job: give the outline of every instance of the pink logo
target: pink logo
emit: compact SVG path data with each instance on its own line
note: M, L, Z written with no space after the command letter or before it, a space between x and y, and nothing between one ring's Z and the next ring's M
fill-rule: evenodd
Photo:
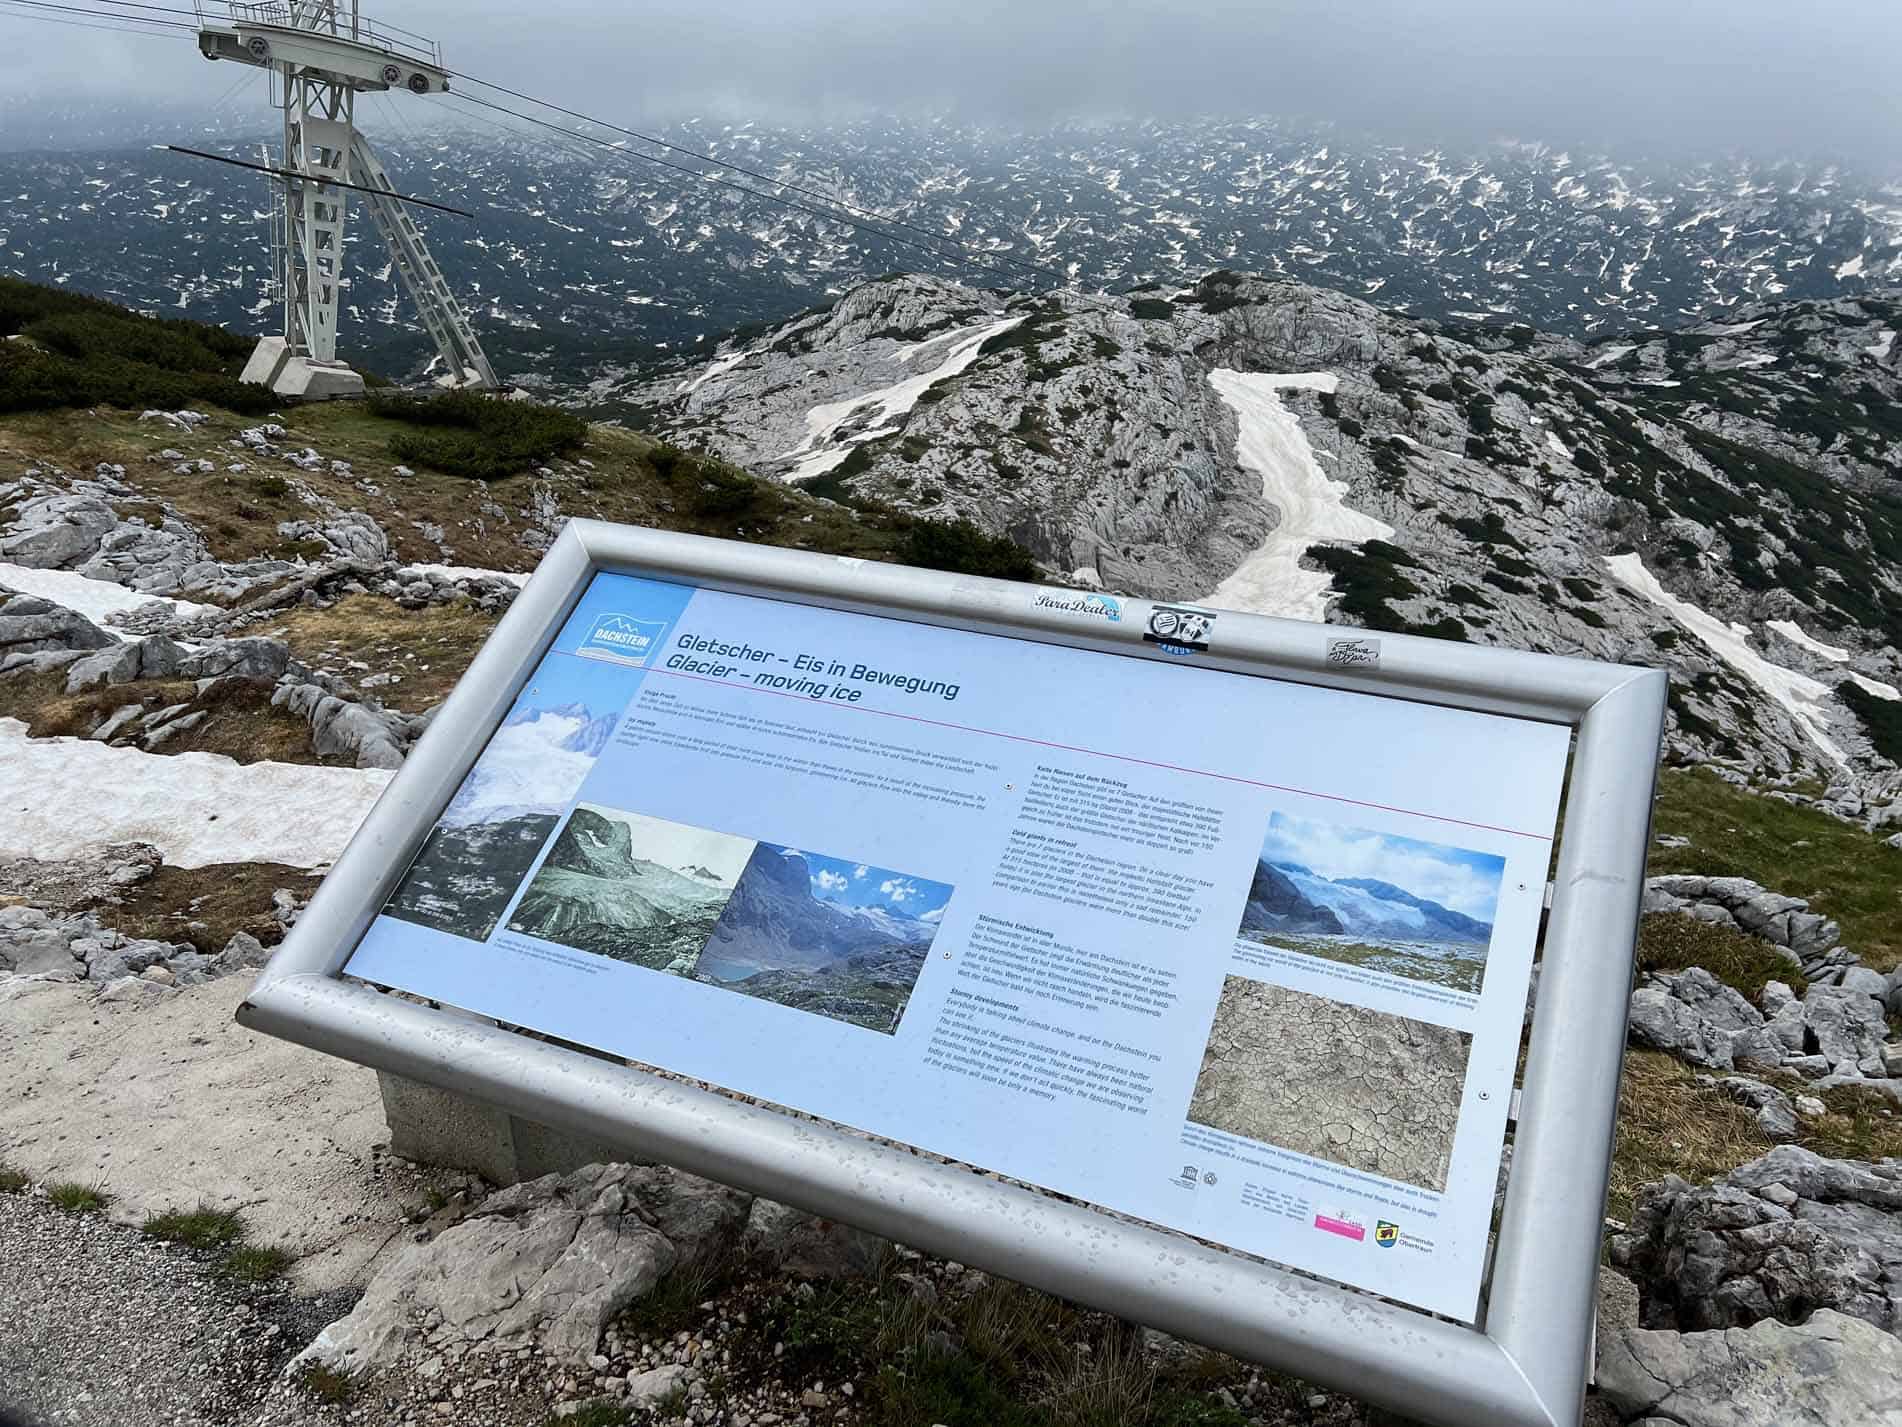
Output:
M1351 1239L1358 1242L1364 1240L1365 1231L1362 1225L1324 1215L1317 1214L1313 1224L1319 1229Z

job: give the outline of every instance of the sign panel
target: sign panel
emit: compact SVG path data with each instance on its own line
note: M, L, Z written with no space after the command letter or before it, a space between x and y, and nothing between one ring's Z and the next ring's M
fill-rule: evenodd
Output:
M597 573L349 961L344 972L837 1121L1452 1317L1474 1320L1570 728L1200 667L1206 623L1162 632L1186 657L1165 662Z

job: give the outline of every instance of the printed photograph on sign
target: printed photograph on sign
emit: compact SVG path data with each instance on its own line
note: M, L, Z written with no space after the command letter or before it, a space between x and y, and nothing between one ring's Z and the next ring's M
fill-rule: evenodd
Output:
M755 846L751 840L600 806L581 804L573 811L509 920L509 929L597 955L659 971L688 975L741 877Z
M953 888L949 884L762 841L755 848L691 973L696 980L888 1034L895 1032L929 953Z
M1476 995L1481 990L1504 871L1503 857L1321 820L1298 819L1276 811L1270 819L1239 925L1238 938Z
M485 940L492 932L541 849L614 733L628 697L626 674L614 667L553 653L546 658L466 778L384 910L390 916L476 940Z
M1189 1121L1244 1138L1440 1193L1445 1190L1472 1036L1467 1033L1231 975L1225 980L1188 1111Z

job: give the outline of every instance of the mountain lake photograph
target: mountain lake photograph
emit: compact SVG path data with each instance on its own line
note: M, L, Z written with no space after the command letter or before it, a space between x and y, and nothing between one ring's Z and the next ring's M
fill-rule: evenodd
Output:
M1504 869L1503 857L1319 820L1298 819L1278 811L1271 815L1237 932L1240 939L1477 995L1482 985Z

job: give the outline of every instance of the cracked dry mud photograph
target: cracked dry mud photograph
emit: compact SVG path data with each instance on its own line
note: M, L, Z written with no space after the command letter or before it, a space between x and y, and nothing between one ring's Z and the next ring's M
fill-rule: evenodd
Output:
M1441 1193L1445 1187L1471 1038L1467 1033L1345 1004L1258 981L1226 977L1187 1118L1206 1126Z

